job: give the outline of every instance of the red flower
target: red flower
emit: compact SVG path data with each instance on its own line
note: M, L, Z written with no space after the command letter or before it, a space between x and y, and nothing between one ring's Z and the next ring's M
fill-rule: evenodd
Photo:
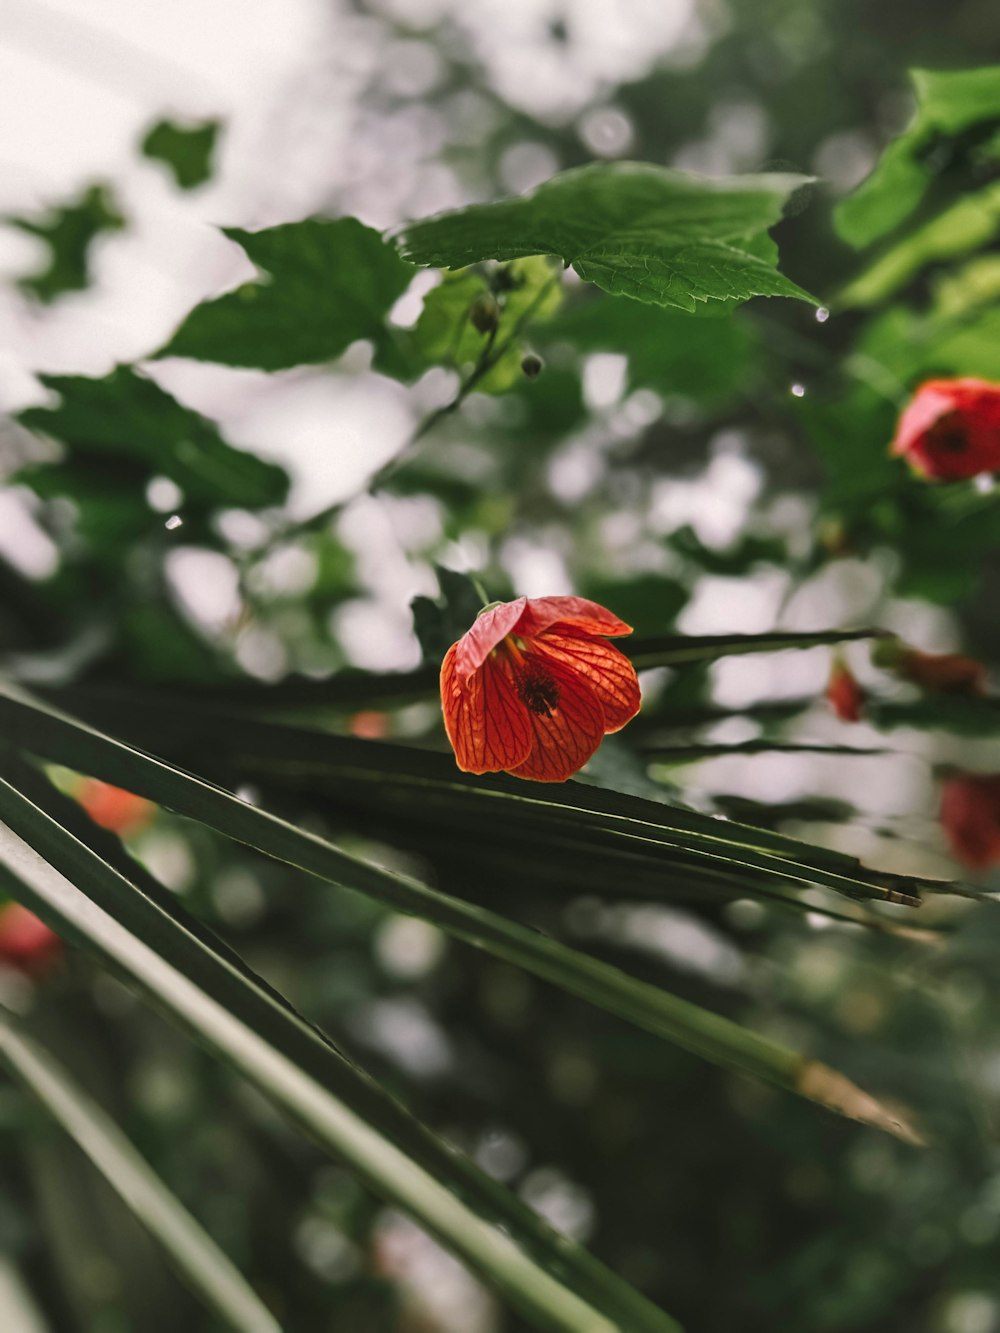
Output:
M920 386L901 415L891 447L892 454L905 457L915 471L933 481L961 480L1000 470L1000 385L973 378L929 381Z
M865 698L864 693L850 668L842 658L836 658L832 666L826 689L826 697L839 719L846 722L859 722L861 718Z
M28 973L40 973L50 966L62 949L62 940L34 914L19 903L11 902L0 906L0 959Z
M1000 775L956 774L943 782L940 819L955 858L972 869L982 870L1000 861Z
M601 606L581 598L555 596L500 603L483 610L470 630L448 650L441 669L441 695L446 730L460 769L475 773L502 771L537 781L563 781L579 770L596 751L604 735L621 729L640 709L640 692L635 670L627 658L604 639L631 633L631 628Z
M134 832L148 824L155 813L155 806L147 800L127 791L96 779L86 778L81 781L75 793L76 798L93 821L101 827L121 835Z

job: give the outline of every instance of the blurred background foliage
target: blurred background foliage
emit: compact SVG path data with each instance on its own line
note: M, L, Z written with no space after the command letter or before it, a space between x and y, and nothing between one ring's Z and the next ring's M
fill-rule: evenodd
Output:
M135 40L112 3L80 16L17 0L9 51L56 64L60 79L120 79L138 124L117 180L57 180L4 194L4 418L0 431L0 654L4 675L356 852L516 918L827 1062L915 1118L930 1145L922 1151L693 1056L387 907L336 890L166 810L117 806L66 769L49 772L150 873L432 1127L690 1329L958 1333L1000 1330L1000 1054L996 903L934 896L921 909L858 907L829 890L752 881L724 892L675 867L652 876L544 836L511 841L355 774L317 782L302 761L259 754L240 717L441 751L435 660L470 620L470 573L496 598L574 592L606 604L647 637L877 627L927 652L964 651L988 666L986 698L942 697L871 664L863 641L843 650L867 697L862 723L838 721L823 698L832 652L824 646L658 667L643 673L644 712L596 755L583 782L726 816L859 857L886 876L960 877L937 817L944 774L997 770L1000 510L992 485L925 486L886 453L900 405L928 375L1000 377L1000 72L909 77L907 70L964 71L1000 58L1000 17L982 0L935 6L799 0L451 3L447 0L310 1L282 42L262 109L184 79L185 43L225 63L227 34L208 28ZM32 963L9 947L0 998L112 1117L288 1328L398 1333L512 1333L528 1326L417 1228L291 1128L253 1091L75 947ZM375 234L439 209L520 192L569 167L622 158L717 174L775 170L813 175L775 231L783 273L825 304L772 300L690 314L609 296L534 259L474 266L432 284ZM90 1333L218 1328L116 1195L20 1085L0 1087L0 1303L4 1327ZM491 337L507 350L454 412L447 409ZM500 327L480 333L469 312L484 300ZM966 877L986 891L1000 887L989 868Z

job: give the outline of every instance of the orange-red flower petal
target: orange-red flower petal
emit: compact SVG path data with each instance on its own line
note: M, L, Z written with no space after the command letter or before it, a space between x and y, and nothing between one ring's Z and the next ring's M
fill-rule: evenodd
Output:
M446 730L460 769L473 773L501 771L515 767L526 759L534 742L528 711L518 695L509 664L499 657L487 662L466 681L457 666L460 643L449 648L442 665L441 695Z
M523 762L509 770L516 776L539 781L555 782L564 781L578 771L591 757L598 748L605 733L605 716L603 707L588 682L567 665L548 659L544 668L558 691L555 704L547 714L525 710L533 736L532 748Z
M595 636L616 637L632 634L632 628L605 608L587 599L574 596L552 596L526 600L526 605L515 626L516 632L524 638L533 637L555 627Z
M456 651L455 669L464 681L483 665L490 653L515 627L521 618L528 600L525 596L510 602L502 603L480 614L472 626L455 645Z
M642 701L635 669L627 657L616 648L602 639L561 633L551 630L532 640L531 656L569 668L576 676L587 683L601 704L604 712L604 733L619 731L638 713Z

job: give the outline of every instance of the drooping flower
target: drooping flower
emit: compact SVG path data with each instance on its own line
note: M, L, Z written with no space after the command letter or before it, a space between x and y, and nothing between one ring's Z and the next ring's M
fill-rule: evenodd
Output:
M962 654L948 653L927 653L909 646L897 639L888 638L876 642L872 651L872 660L877 665L931 693L938 693L979 696L985 693L987 672L983 663Z
M563 781L579 770L596 751L604 735L621 729L640 709L640 690L632 662L605 639L630 634L632 628L598 604L572 595L529 599L524 597L485 608L468 632L448 650L441 669L441 695L446 730L460 769L474 773L505 771L519 777L540 781Z
M825 693L828 701L839 719L846 722L857 722L861 720L865 696L861 687L846 661L838 655L833 662Z
M981 870L1000 862L1000 774L988 775L959 773L946 778L942 786L940 820L955 859L972 869Z
M917 473L932 481L952 481L1000 471L1000 385L974 378L929 380L919 387L901 414L891 448L892 455L903 456Z
M93 778L86 778L81 780L74 793L78 801L93 821L101 827L120 835L136 832L149 823L157 808L149 801L123 789Z
M19 903L9 902L0 906L0 960L24 972L35 975L42 973L51 965L62 951L62 940L30 910Z

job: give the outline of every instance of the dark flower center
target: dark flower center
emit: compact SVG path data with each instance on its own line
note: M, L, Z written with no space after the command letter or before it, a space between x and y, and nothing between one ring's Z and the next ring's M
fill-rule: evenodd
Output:
M527 663L521 672L518 681L518 694L521 699L532 712L540 715L551 716L552 710L558 705L559 689L555 680L535 664Z
M960 413L950 412L941 417L927 432L928 443L935 449L947 453L959 453L967 447L967 438L965 424Z

